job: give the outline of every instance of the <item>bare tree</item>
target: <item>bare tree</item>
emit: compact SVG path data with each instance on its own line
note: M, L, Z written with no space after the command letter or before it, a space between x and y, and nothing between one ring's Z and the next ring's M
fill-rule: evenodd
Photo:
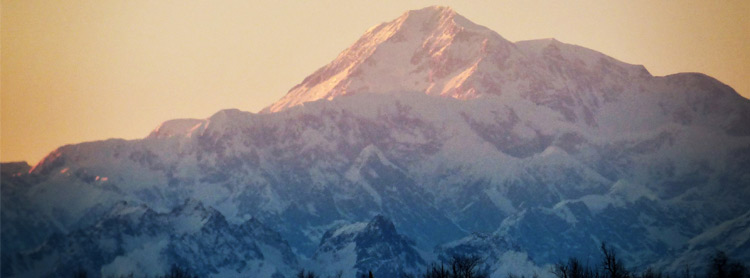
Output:
M569 278L568 274L569 272L569 268L568 264L563 263L559 261L553 268L551 272L558 278ZM511 278L511 276L508 277Z
M577 258L570 257L567 263L560 262L553 266L551 272L558 278L600 278L601 275L595 270L590 267L590 266L582 264Z
M188 270L180 267L176 265L172 265L168 274L164 275L163 278L197 278L197 275L193 274Z
M626 269L622 261L618 258L615 250L607 246L603 241L601 245L601 250L604 256L603 258L602 265L604 271L607 278L630 278L630 273Z
M433 263L431 267L421 276L424 278L448 278L452 277L450 271L442 264L438 265Z
M87 273L84 269L80 268L78 270L73 273L73 277L76 278L87 278Z
M299 271L296 276L298 278L319 278L319 276L315 273L311 271L306 271L303 269Z
M684 270L683 273L683 278L695 278L695 274L693 273L691 273L690 266L688 265L686 265Z
M465 256L454 256L451 261L451 267L453 271L453 278L473 278L486 277L487 275L480 272L479 268L481 261L480 257L474 256L467 257Z
M641 274L641 278L662 278L662 273L658 271L655 271L653 268L649 267Z
M710 262L706 277L711 278L745 278L747 273L747 269L742 263L731 261L725 253L721 251L717 251L710 259Z
M486 278L490 276L483 272L480 268L482 262L480 258L475 256L453 256L447 267L443 264L438 265L434 264L421 275L422 278ZM413 277L409 275L405 275L405 277Z

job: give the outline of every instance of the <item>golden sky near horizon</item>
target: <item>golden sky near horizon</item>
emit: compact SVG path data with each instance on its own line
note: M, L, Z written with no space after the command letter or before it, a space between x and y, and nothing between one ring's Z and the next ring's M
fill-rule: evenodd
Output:
M60 145L111 138L140 139L163 121L176 118L205 118L221 109L232 108L255 112L277 100L309 74L332 60L370 27L397 17L407 10L445 4L477 24L486 26L511 41L554 37L563 42L585 46L631 64L643 64L654 76L682 72L703 72L729 85L746 98L750 98L750 1L645 1L250 1L105 1L2 0L0 23L1 104L0 162L26 160L32 165Z

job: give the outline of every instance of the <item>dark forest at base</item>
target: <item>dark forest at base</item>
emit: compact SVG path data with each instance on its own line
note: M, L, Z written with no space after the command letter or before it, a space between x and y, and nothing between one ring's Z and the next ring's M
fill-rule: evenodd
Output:
M628 268L617 255L615 250L603 243L600 248L601 258L598 264L591 265L582 263L578 258L570 258L565 262L560 262L554 265L549 271L557 278L750 278L750 274L746 265L730 258L721 250L706 259L706 273L697 273L691 270L691 266L686 266L681 273L666 273L650 268L639 272ZM415 274L403 273L401 277L382 277L386 278L489 278L490 274L484 269L481 258L474 256L454 256L447 262L437 263L433 262L424 272ZM190 269L174 265L167 274L154 276L156 278L199 278ZM297 273L296 278L342 278L344 274L340 272L324 276L314 272L302 269ZM507 278L538 278L537 273L530 277L507 272ZM73 278L88 278L87 272L82 269L73 274ZM366 274L358 274L356 278L375 278L371 271ZM137 277L132 273L127 275L117 276L107 276L113 278L132 278Z

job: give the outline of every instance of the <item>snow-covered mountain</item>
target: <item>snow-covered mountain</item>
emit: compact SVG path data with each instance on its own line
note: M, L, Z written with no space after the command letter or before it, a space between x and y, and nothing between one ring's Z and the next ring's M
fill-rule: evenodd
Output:
M413 241L398 233L393 223L385 217L378 215L368 222L360 222L331 229L324 234L313 258L314 266L318 267L320 273L341 273L343 277L359 277L363 275L368 275L371 271L375 277L399 277L406 273L416 273L422 270L426 263L414 246Z
M327 232L341 225L369 221L376 214L387 218L426 255L439 246L480 232L489 236L471 239L477 247L486 238L485 250L500 250L493 240L500 238L513 244L513 253L497 252L483 256L542 265L573 257L597 256L600 241L608 241L632 267L655 265L672 271L685 262L698 267L715 246L739 258L748 258L746 228L750 189L750 102L719 81L696 72L654 77L642 66L628 64L592 50L548 39L513 43L442 6L410 11L395 20L374 27L338 57L290 90L287 95L258 114L226 109L206 119L179 119L165 122L143 139L88 142L60 147L31 169L2 164L2 261L11 254L41 245L54 233L65 239L92 228L120 201L144 205L158 212L170 212L192 198L220 212L231 227L255 218L280 234L300 259L313 258Z
M525 251L521 250L518 244L501 236L482 233L474 233L461 239L438 246L435 251L441 264L445 265L449 265L452 258L460 256L479 258L480 263L479 270L490 275L492 277L508 277L509 274L526 276L527 277L551 277L548 266L544 265L541 267L533 262Z
M646 118L653 118L654 114L668 114L675 123L688 123L694 120L720 125L733 134L750 135L749 119L746 101L727 86L701 74L680 74L661 78L651 76L644 66L624 63L592 50L578 46L565 44L553 39L546 39L511 43L487 28L475 24L446 7L435 6L408 12L395 20L371 28L353 45L344 51L331 63L315 72L289 91L283 98L265 109L264 112L276 112L287 108L322 99L330 100L338 96L365 93L389 94L411 92L462 99L472 99L485 95L499 96L504 99L504 104L533 112L543 106L569 122L577 122L594 127L627 121L621 117L624 111L611 111L609 103L615 102L618 109L626 109L631 113L643 113ZM517 102L530 103L534 107L518 107ZM641 104L658 101L641 109ZM659 104L658 110L654 111L654 104ZM654 126L637 125L648 129Z
M3 277L66 277L82 270L94 277L106 277L132 274L153 275L167 273L172 265L183 267L201 276L243 277L249 274L265 277L289 277L298 264L296 255L278 233L272 231L256 220L252 219L238 225L229 224L218 211L203 206L199 201L189 200L168 213L158 213L144 205L121 202L116 204L92 226L65 234L54 234L36 249L15 254L3 254Z

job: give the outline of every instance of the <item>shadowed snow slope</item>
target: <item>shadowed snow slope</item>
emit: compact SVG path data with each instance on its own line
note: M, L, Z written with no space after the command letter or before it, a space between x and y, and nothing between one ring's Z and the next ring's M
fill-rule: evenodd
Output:
M179 265L202 276L221 274L235 276L252 274L267 277L291 275L297 264L297 259L288 245L280 236L255 220L236 225L228 223L218 211L203 206L199 201L190 200L168 213L157 213L146 206L120 202L116 204L92 226L63 235L56 233L37 249L14 256L3 257L3 276L36 277L59 277L63 274L84 270L94 277L105 277L129 274L152 275L167 273L171 265Z
M425 266L425 262L415 248L412 241L398 233L393 223L383 216L377 216L368 222L361 222L332 229L325 233L313 259L315 263L320 269L320 273L336 273L341 271L344 277L359 277L372 271L375 277L398 277L405 273L415 273Z

